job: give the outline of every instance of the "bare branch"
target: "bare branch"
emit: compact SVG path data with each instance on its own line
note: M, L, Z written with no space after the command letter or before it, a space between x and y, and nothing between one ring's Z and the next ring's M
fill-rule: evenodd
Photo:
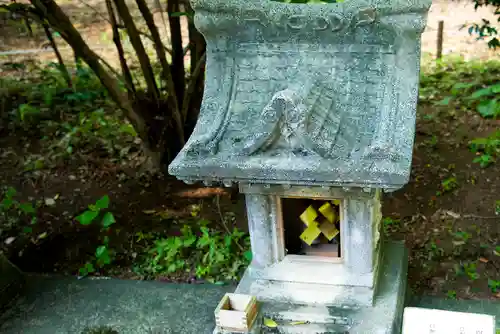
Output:
M180 12L179 0L169 0L167 3L167 8L169 19L171 37L172 55L172 74L173 80L176 84L175 89L177 99L180 103L183 99L185 88L185 77L184 58L182 40L182 34L180 20L179 16L173 14Z
M175 87L170 70L170 68L164 51L162 46L163 44L157 28L154 22L153 16L144 0L135 0L144 18L152 36L156 53L161 65L163 74L167 83L168 99L168 103L172 113L175 122L175 126L179 135L182 139L182 144L184 144L184 136L183 121L176 96L175 92Z
M65 64L60 52L54 39L51 31L50 28L46 22L43 22L42 25L44 29L46 36L49 41L52 48L58 60L59 64L59 70L63 76L68 86L68 87L72 88L73 86L72 82L71 77Z
M206 60L206 51L198 61L191 75L186 94L185 94L183 103L182 107L182 114L185 120L186 119L190 108L190 100L192 100L192 96L197 85L199 77L202 74L201 71Z
M145 79L149 94L155 101L159 101L160 95L150 60L142 42L140 35L128 8L124 0L114 0L118 12L121 17L129 35L133 47L136 53Z
M108 11L109 17L109 21L112 28L113 34L113 40L116 46L118 54L124 80L127 86L129 91L135 93L136 91L133 81L131 73L126 61L125 54L120 38L119 31L118 32L117 22L115 14L111 0L106 0L106 6Z

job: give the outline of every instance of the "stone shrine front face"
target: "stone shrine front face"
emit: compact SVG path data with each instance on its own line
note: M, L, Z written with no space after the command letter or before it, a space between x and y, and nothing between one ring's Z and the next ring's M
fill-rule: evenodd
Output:
M405 256L401 247L381 243L381 192L400 189L409 179L415 128L415 117L419 81L420 39L431 0L347 0L343 3L315 5L278 3L267 0L192 0L196 15L195 24L207 40L207 67L204 97L197 125L187 144L169 167L169 172L188 183L203 181L207 185L221 183L227 186L237 183L246 200L253 259L235 292L255 296L262 302L288 305L280 317L289 317L295 305L311 305L328 307L369 308L368 313L359 312L349 320L345 317L335 318L334 323L372 333L383 321L385 328L392 328L401 315L399 309L404 292ZM377 322L364 321L365 314L378 315ZM378 291L382 304L373 303ZM326 325L327 317L319 321Z

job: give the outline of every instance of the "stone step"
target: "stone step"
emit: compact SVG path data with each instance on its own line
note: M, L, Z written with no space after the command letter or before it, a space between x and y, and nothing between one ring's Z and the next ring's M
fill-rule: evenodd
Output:
M278 325L279 333L291 334L296 333L346 333L352 325L353 322L351 316L355 310L346 308L314 306L308 306L288 304L265 304L262 308L261 316L274 320ZM273 333L275 329L262 326L262 333Z
M347 328L333 324L307 324L303 325L279 326L278 333L283 334L344 334L349 333L348 328ZM261 334L273 334L277 333L275 328L264 328L261 330Z
M335 324L348 325L352 323L351 316L357 310L353 308L325 307L319 306L307 306L288 304L265 304L262 308L262 313L265 317L280 321L291 322L305 322L321 324Z

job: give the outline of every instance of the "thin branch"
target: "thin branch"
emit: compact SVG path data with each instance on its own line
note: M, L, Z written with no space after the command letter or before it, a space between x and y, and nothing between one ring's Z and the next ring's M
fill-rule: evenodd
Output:
M163 74L166 80L168 95L168 103L172 113L175 123L175 127L181 140L181 144L184 145L184 132L182 115L179 109L178 101L175 94L175 86L167 59L162 47L163 44L157 28L154 22L153 16L144 0L135 0L144 18L152 36L156 53L161 65Z
M220 194L217 194L216 197L216 203L222 227L224 228L228 235L230 235L232 234L226 223L223 215L222 212L220 204ZM234 240L241 252L245 252L245 249L241 246L237 240Z
M128 8L124 0L114 0L118 12L123 21L129 35L131 43L136 53L148 88L148 92L155 101L159 101L160 95L150 60L145 49L136 26Z
M58 60L59 64L59 70L63 76L69 88L72 88L73 86L72 80L70 75L59 50L48 25L46 22L43 22L42 25L47 38L48 39L53 50Z
M185 82L185 77L184 58L182 40L182 33L181 29L180 18L173 14L180 11L179 0L169 0L167 3L167 9L169 18L172 53L172 76L175 83L175 90L177 101L181 102L184 100Z
M108 11L109 17L109 21L111 25L113 33L113 40L117 49L118 54L124 80L129 89L130 92L135 93L136 91L133 81L131 73L126 61L125 54L120 38L119 32L117 26L117 22L115 14L111 0L106 0L106 6Z
M143 31L140 30L138 31L140 35L145 37L149 39L149 40L153 42L154 41L152 36ZM172 51L166 46L162 42L162 45L166 53L171 54ZM118 24L117 23L117 28L122 29L126 29L126 27L122 25ZM186 48L186 53L188 49L189 48Z
M199 76L201 75L201 69L206 60L206 52L203 53L203 54L196 65L194 70L192 73L184 99L182 106L182 114L184 119L187 119L187 115L189 110L190 105L189 101L190 101L193 93L196 88Z
M462 218L467 219L496 219L500 220L500 216L485 216L470 214L466 214L468 215L463 215Z

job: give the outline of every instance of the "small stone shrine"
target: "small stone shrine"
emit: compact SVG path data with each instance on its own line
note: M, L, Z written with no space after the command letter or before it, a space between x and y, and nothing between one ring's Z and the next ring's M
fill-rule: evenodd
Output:
M204 97L198 123L188 143L169 167L169 172L188 183L202 181L207 185L223 184L227 186L237 183L245 195L253 259L235 293L255 296L262 306L252 331L256 333L277 331L265 326L262 319L272 319L281 333L400 333L406 285L407 255L402 244L381 241L381 192L398 190L409 181L413 147L420 64L420 42L431 0L353 0L332 4L292 4L261 0L192 0L196 25L207 40L207 67Z

